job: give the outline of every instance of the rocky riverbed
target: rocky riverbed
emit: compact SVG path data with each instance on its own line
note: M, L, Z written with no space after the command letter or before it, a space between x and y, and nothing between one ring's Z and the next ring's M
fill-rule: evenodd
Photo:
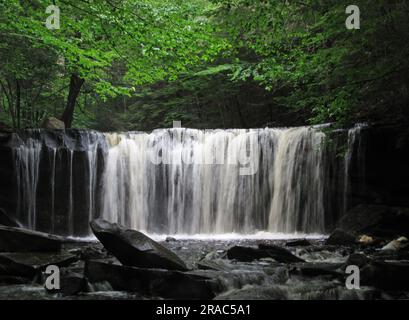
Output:
M367 236L354 237L338 229L329 238L311 239L266 240L260 239L204 240L168 238L157 242L138 232L98 220L93 227L97 239L92 241L75 241L34 232L16 227L0 227L0 299L307 299L409 299L409 252L406 238L401 237L393 241ZM345 272L348 265L357 265L360 269L360 289L349 290L346 286L346 278L350 275ZM48 290L45 285L50 274L45 274L48 265L57 265L60 271L60 289ZM31 252L18 247L29 242Z

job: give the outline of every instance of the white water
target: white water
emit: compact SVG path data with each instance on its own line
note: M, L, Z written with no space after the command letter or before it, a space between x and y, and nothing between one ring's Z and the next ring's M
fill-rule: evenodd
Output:
M324 211L323 198L324 188L323 151L324 133L310 128L302 127L287 129L232 130L211 130L205 131L186 129L157 130L151 134L112 134L106 136L111 145L108 152L103 182L103 206L102 216L108 220L124 224L134 229L170 234L254 234L261 231L292 233L298 231L309 232L322 232L324 228ZM239 174L244 168L252 168L247 176ZM161 165L154 157L161 154Z
M326 216L325 207L329 197L325 193L328 180L328 162L335 158L328 158L324 140L326 135L315 128L300 127L287 129L221 130L199 130L179 128L155 130L151 133L109 133L81 132L73 138L67 137L64 145L44 148L43 137L26 139L16 150L16 165L18 170L19 210L30 228L36 228L37 214L37 188L42 149L51 161L51 176L47 178L50 185L50 218L55 219L56 199L66 199L65 218L61 220L61 204L58 215L67 236L86 236L87 232L77 232L78 225L88 230L87 221L100 216L112 222L118 222L128 227L156 235L174 235L180 237L209 239L213 237L230 238L279 238L310 234L321 235L325 230ZM348 136L348 152L345 157L344 184L344 196L348 191L348 179L350 162L359 131L352 128ZM68 150L65 164L61 163L60 150ZM76 142L81 146L81 155L85 162L77 158ZM69 189L56 185L57 180L66 182ZM103 150L103 162L98 157L98 153ZM77 190L79 180L84 190ZM49 230L55 230L53 220ZM65 169L57 171L56 167Z

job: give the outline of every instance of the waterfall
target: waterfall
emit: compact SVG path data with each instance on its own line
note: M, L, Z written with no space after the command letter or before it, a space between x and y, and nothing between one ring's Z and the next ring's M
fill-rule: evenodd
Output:
M223 234L228 233L253 234L262 231L274 233L323 233L332 221L330 215L336 216L343 213L329 212L330 204L338 201L330 192L328 187L337 175L343 176L340 192L346 194L350 164L359 132L355 127L348 132L348 151L343 161L345 165L334 165L335 158L325 142L326 135L319 128L309 127L293 128L240 129L222 130L201 130L181 128L159 129L152 132L100 133L94 131L70 130L55 132L39 130L32 132L20 133L19 142L14 148L17 177L18 212L22 223L29 227L64 235L85 236L89 234L88 222L95 217L102 217L113 222L118 222L134 229L157 234Z

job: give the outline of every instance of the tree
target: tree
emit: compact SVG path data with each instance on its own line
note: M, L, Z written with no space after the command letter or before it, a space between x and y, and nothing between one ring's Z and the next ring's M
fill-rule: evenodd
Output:
M57 30L50 30L45 27L46 11L49 1L41 0L30 2L14 0L7 4L3 4L0 28L2 36L13 37L29 42L33 47L50 50L59 61L63 61L64 72L63 77L70 80L66 104L62 117L67 127L71 126L76 103L84 83L90 83L94 91L103 99L110 98L120 95L129 95L135 90L135 86L165 79L175 79L179 73L201 60L208 60L215 56L226 44L221 38L213 37L214 28L201 14L208 9L207 2L198 0L189 2L181 1L131 0L127 1L111 0L67 0L55 1L61 12L61 28Z

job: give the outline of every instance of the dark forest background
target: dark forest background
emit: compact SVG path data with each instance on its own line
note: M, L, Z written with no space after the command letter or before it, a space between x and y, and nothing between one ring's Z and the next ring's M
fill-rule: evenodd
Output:
M371 122L408 127L409 113L409 3L404 0L354 0L360 11L360 30L348 30L345 25L349 1L329 0L278 1L268 0L159 0L32 0L0 0L0 127L13 130L40 127L49 116L64 120L65 127L87 128L105 131L144 130L171 126L174 120L182 121L183 127L214 128L288 126L333 122L338 126L347 126L357 122ZM47 7L53 4L60 8L60 28L55 30L46 29Z

